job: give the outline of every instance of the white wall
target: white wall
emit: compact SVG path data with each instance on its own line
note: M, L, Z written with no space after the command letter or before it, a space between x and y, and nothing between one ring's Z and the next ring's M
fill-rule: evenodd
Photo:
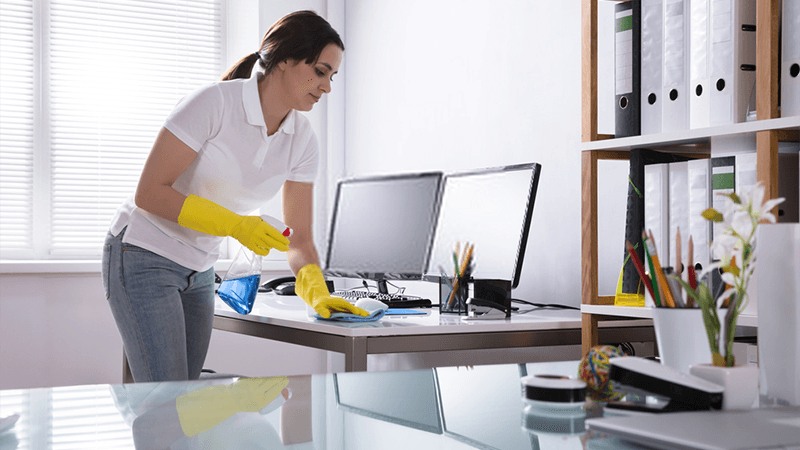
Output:
M397 2L346 0L346 43L347 50L345 162L348 175L430 170L454 171L537 161L543 165L520 286L513 297L536 302L580 304L580 219L581 167L578 146L580 139L580 40L580 1L536 2L525 0L488 1L412 0ZM600 188L601 294L613 294L621 265L623 250L627 163L602 163ZM610 25L602 34L604 42L600 52L601 86L610 85L613 56ZM613 134L613 93L609 88L600 93L600 131ZM612 17L613 3L601 2L601 17Z

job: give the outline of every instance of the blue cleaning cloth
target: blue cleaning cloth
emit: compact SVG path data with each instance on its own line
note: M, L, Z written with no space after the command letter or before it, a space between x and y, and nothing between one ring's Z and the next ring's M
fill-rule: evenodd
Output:
M377 321L385 315L385 310L381 309L377 309L368 316L365 317L350 313L332 313L330 318L326 319L315 313L312 317L321 320L348 322L372 322Z

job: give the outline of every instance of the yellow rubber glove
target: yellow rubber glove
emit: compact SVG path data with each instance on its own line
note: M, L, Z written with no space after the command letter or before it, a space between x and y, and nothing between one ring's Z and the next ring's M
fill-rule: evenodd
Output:
M238 412L258 412L275 400L282 391L289 384L286 376L262 378L242 378L229 385L215 385L196 390L180 396L176 398L176 407L181 427L186 436L190 437L210 429Z
M289 240L273 227L257 216L243 216L235 213L211 201L192 194L186 198L178 218L178 224L191 229L216 236L231 236L258 255L266 256L272 248L282 251L288 251Z
M327 287L320 267L314 264L308 264L299 270L296 277L295 290L297 294L317 312L322 318L329 318L332 312L342 312L355 314L365 317L370 314L366 311L357 307L339 297L332 297Z

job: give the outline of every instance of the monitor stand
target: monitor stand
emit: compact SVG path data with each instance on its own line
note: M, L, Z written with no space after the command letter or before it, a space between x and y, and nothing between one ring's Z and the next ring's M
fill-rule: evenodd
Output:
M387 285L387 281L384 279L380 279L382 280L377 281L378 292L381 294L389 294Z

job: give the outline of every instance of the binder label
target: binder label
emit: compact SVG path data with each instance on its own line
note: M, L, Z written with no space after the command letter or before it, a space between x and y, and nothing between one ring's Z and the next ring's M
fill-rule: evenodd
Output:
M633 92L633 23L632 10L628 10L616 12L615 39L615 51L616 55L615 62L615 94L619 95Z

